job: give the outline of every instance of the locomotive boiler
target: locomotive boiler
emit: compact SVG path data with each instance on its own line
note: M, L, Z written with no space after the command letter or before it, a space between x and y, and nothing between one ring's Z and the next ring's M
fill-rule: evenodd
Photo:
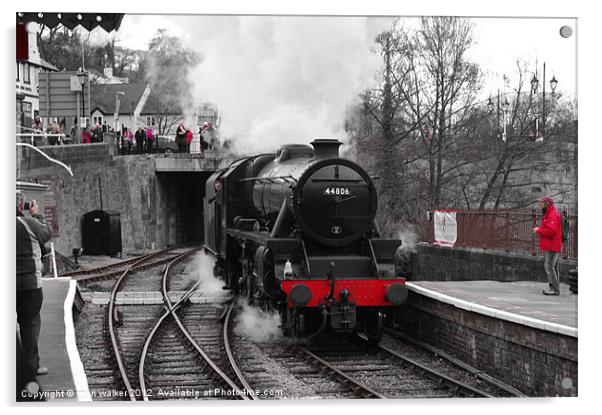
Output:
M205 220L205 248L216 256L215 273L223 277L229 288L246 296L248 300L264 307L279 309L285 333L297 337L310 338L328 327L341 332L362 331L372 340L378 341L382 333L384 310L403 304L407 297L406 280L395 271L395 252L401 247L401 240L381 238L374 219L377 208L376 188L368 174L356 163L339 157L340 141L331 139L316 139L309 145L284 145L274 154L265 154L239 159L225 169L216 172L207 180L204 204Z

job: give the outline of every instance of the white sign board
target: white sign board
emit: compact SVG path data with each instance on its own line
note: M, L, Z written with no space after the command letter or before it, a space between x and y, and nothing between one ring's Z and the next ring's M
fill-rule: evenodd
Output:
M434 236L435 244L440 246L453 247L457 240L457 227L456 214L455 212L439 211L434 211Z

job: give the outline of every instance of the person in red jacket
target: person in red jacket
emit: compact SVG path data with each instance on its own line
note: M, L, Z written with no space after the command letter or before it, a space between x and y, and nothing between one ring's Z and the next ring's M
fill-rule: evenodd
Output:
M559 275L557 267L558 261L562 247L562 228L561 219L554 205L553 200L549 197L545 197L540 200L540 206L543 212L543 218L540 226L533 229L533 232L540 236L540 250L545 252L544 267L549 285L550 290L543 290L543 295L559 295L560 291L559 282Z

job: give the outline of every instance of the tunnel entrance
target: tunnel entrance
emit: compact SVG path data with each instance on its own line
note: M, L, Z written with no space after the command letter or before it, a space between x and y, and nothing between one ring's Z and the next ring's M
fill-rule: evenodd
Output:
M185 243L202 243L204 239L204 227L203 200L205 192L205 182L212 172L171 172L167 173L157 173L157 179L163 202L159 207L163 212L157 211L157 220L164 226L159 226L158 245L169 246Z

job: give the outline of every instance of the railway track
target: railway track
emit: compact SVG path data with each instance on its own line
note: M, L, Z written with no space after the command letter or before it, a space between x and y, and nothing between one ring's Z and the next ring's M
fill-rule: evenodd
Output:
M390 399L411 398L479 397L495 397L490 394L444 374L440 371L433 369L410 358L386 346L370 344L365 338L355 337L343 342L329 339L307 348L301 347L301 350L316 360L320 359L324 365L331 366L363 386L375 392L374 397Z
M189 249L172 252L167 266L159 255L141 258L129 265L112 287L110 303L106 306L91 306L94 311L89 314L87 337L105 340L87 347L95 353L87 359L86 369L93 399L118 399L141 400L176 399L280 399L284 398L331 399L349 398L364 399L414 398L467 396L472 397L515 396L487 392L458 380L459 376L452 376L428 368L438 365L402 351L395 341L388 341L377 348L360 338L351 337L344 340L324 337L306 347L300 347L283 338L266 341L252 341L233 330L235 304L226 305L226 299L205 299L200 302L189 301L194 292L198 293L198 274L182 278L180 272L184 259L194 251ZM117 292L140 289L161 291L164 301L162 305L115 305ZM144 261L150 261L154 266L148 267ZM97 392L113 390L113 394Z
M144 345L139 364L139 380L143 400L185 398L214 398L249 399L244 391L238 387L213 359L221 357L219 342L219 330L216 330L221 304L186 305L183 319L177 314L196 288L197 283L175 304L170 300L167 289L169 270L169 265L165 272L162 290L168 308L153 328ZM201 334L202 341L198 342L190 333L190 329ZM166 322L167 316L171 318Z
M242 391L227 376L195 340L184 326L177 312L187 301L197 288L198 282L175 302L169 297L168 288L171 267L192 251L187 251L171 261L165 268L161 279L162 283L161 291L165 302L165 309L151 326L146 325L117 330L116 324L121 318L115 314L115 299L117 293L127 280L127 270L114 285L107 310L108 330L113 354L128 400L149 400L156 397L169 399L188 398L217 398L248 399ZM197 310L197 316L206 314L201 310ZM149 279L145 279L145 285L150 286ZM134 268L138 262L129 267ZM133 318L139 323L139 319Z
M162 250L134 258L99 267L83 270L79 270L61 274L60 277L70 277L76 280L81 288L85 290L89 284L98 283L95 285L106 285L106 289L112 286L112 280L120 277L125 272L131 273L141 271L169 263L174 258L190 249L190 247L175 247Z
M372 345L363 337L350 337L345 340L323 337L309 347L294 346L284 338L279 341L253 342L234 333L231 358L239 368L238 379L244 379L245 388L253 390L268 390L276 388L283 392L275 398L311 398L336 399L345 398L376 399L519 396L495 383L484 385L466 368L450 369L450 364L440 362L440 357L424 351L400 351L398 347L391 347L385 344L377 346Z

